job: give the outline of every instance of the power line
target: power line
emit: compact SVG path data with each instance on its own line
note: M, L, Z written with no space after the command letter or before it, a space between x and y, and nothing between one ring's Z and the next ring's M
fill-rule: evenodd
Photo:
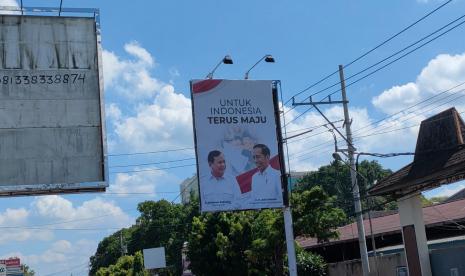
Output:
M418 106L427 102L444 94L465 84L465 82L461 83L443 91L433 96L420 101L391 115L385 117L381 119L369 124L362 127L354 131L354 133L360 132L360 130L364 129L386 120L402 113L408 110ZM334 142L330 139L322 143L307 149L311 151L300 152L300 155L294 157L293 159L296 159L314 152L318 151L320 150L313 150L322 146L326 146L333 145ZM436 103L447 98L456 94L464 90L453 92L453 93L430 103L426 106L430 108L432 103ZM442 104L432 108L426 111L430 111L441 106L451 101L447 102ZM390 132L396 131L413 127L415 126L410 126L404 128L398 129ZM405 115L400 117L401 118L413 113L418 110L412 111ZM371 129L370 131L381 127L381 124ZM363 137L364 136L356 136L356 139ZM454 101L459 98L462 96L451 100ZM304 159L299 160L307 160L308 158Z
M324 124L323 124L315 126L304 128L296 129L298 130L287 131L287 133L292 133L302 131L308 130L310 129L314 129L325 126L328 124L326 123ZM336 123L344 121L341 119L341 120L334 121L331 123Z
M192 147L187 147L189 148L184 148L172 149L156 151L142 152L126 153L108 154L108 156L120 156L137 155L154 154L170 152L182 151L195 149Z
M407 46L396 52L367 67L351 75L345 79L346 81L351 79L358 75L362 74L363 73L392 58L423 41L437 33L456 22L465 17L465 15L463 15L445 25L424 37ZM340 85L340 81L339 81L310 95L310 97L314 96L334 87L338 85ZM338 88L337 92L341 91ZM421 46L420 47L420 48L424 46L425 44ZM413 50L415 50L420 49L418 48L417 48ZM389 65L393 63L391 63L386 64ZM334 91L333 93L329 95L331 95L335 93ZM393 62L397 61L398 60L394 60ZM462 22L459 26L463 24Z
M60 274L66 272L72 271L85 265L88 266L89 264L89 263L87 260L86 262L75 266L73 266L64 270L59 271L43 275L46 276L50 276Z
M422 21L451 2L453 0L449 0L442 4L441 5L414 22L395 34L374 47L353 60L343 67L344 69L348 67L366 56L379 48L395 38L406 31ZM289 103L291 99L305 92L319 84L329 78L329 77L333 76L338 73L338 70L337 70L333 72L324 77L318 81L310 85L301 91L295 94L287 100L284 104L285 104Z
M154 171L160 171L174 169L179 168L192 166L196 166L196 164L185 164L187 165L183 165L168 167L162 168L144 169L139 170L121 171L114 171L110 172L111 174L122 173L136 173Z
M465 23L465 21L462 21L436 36L423 43L404 54L387 63L382 66L359 78L346 85L347 88L363 80L396 62L427 45L432 42L453 30ZM442 27L419 40L412 44L382 60L350 76L346 80L350 79L376 66L377 65L415 45L443 29L451 25L456 22L465 17L465 15L463 15L458 18L450 22ZM316 92L309 96L309 98L320 93L325 91L341 83L338 82ZM341 89L337 89L326 96L321 100L323 100L334 94L338 93ZM311 106L297 117L300 117L313 108ZM294 118L291 122L295 120ZM293 109L287 110L289 111Z
M399 57L380 67L373 71L354 81L346 85L346 87L348 87L359 82L360 81L374 74L392 64L416 51L439 38L465 23L465 21L463 21L445 31L431 39L425 42L404 54ZM328 96L332 95L340 91L338 90L329 94ZM465 15L464 15L459 18L461 18L465 17Z
M465 84L465 82L463 82L451 88L445 90L431 97L429 97L414 104L395 113L378 120L362 127L353 132L357 132L368 127L379 123L395 116L403 113L408 110L427 102L433 99L451 91L452 90L461 86ZM414 112L415 111L410 111L409 114Z
M181 159L165 161L156 162L148 163L141 163L135 164L121 165L109 166L109 168L113 168L128 167L141 166L154 165L170 163L177 162L185 161L190 160L195 160L195 158L184 158L186 159Z
M399 123L401 123L409 120L419 116L425 113L429 112L447 104L451 102L457 101L459 99L465 97L465 95L461 95L437 106L426 110L422 112L416 114L415 113L413 117L403 120L399 121ZM356 136L358 138L366 137L374 135L392 132L388 127L387 130L382 131L384 132L375 132L371 134L368 135ZM409 128L415 127L421 125L419 124L415 124L415 125L395 130L395 131L404 129ZM458 92L462 92L465 91L465 89L460 91ZM460 112L461 115L464 112Z

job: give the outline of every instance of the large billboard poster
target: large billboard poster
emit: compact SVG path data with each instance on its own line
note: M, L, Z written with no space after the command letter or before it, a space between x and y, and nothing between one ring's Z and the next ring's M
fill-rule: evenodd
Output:
M279 208L283 206L281 171L275 116L274 99L272 88L272 81L226 80L191 80L191 90L193 105L194 124L201 206L201 212L216 211L239 210L269 208Z
M103 95L100 44L96 23L94 17L54 17L10 15L0 15L0 93L0 196L44 194L89 191L104 191L107 185L106 150L103 108Z

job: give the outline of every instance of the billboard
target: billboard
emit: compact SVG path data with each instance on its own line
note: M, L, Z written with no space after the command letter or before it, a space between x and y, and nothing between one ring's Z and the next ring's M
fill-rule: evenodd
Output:
M191 81L191 90L198 174L200 191L201 211L219 211L273 208L279 208L283 206L281 171L278 142L275 104L278 99L272 88L273 81L227 80L218 80L208 79Z
M0 180L0 196L45 194L90 191L105 191L108 177L103 107L103 88L100 39L94 18L84 17L58 17L7 15L0 15L0 93Z

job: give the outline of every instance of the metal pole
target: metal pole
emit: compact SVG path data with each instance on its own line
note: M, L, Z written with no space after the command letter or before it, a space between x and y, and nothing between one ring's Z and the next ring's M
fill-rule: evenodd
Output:
M290 206L286 206L283 211L286 241L288 255L288 259L289 275L292 276L297 276L297 268L294 241L293 226L292 228L293 223L292 219L291 210Z
M351 121L349 115L347 99L345 87L345 82L343 70L343 66L339 64L339 71L343 104L346 133L348 148L349 163L351 168L350 172L353 189L354 204L355 208L357 224L359 244L361 259L363 274L364 276L368 276L370 272L369 262L368 258L366 242L365 237L365 231L363 221L362 207L361 205L359 187L357 182L357 178L355 164L354 155L355 149L353 145L352 135L351 130Z
M281 126L278 93L277 83L275 81L272 88L273 96L273 100L275 112L276 132L277 132L279 157L280 158L281 180L284 185L283 187L284 193L283 197L284 203L283 213L284 221L285 234L288 257L288 267L290 276L297 276L297 269L295 247L294 243L295 243L293 231L293 226L291 210L290 203L290 194L288 182L288 177L286 173L284 155L283 144L283 140Z

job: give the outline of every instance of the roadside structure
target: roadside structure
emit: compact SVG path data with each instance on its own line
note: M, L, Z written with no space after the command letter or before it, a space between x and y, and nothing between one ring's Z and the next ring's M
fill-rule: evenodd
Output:
M396 199L399 207L399 216L409 273L410 276L422 275L427 276L432 275L425 231L425 225L421 203L420 192L426 190L446 184L452 183L465 179L465 124L455 108L450 108L421 122L413 162L382 180L368 190L370 196L390 196Z

